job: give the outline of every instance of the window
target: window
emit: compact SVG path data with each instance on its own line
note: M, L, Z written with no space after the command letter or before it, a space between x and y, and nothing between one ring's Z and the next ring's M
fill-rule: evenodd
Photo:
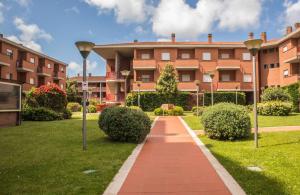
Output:
M250 53L243 53L243 60L251 60L251 56Z
M270 64L270 69L275 68L275 65L274 64Z
M61 72L64 72L64 68L62 66L61 68Z
M190 54L188 53L182 53L181 55L181 59L190 59Z
M221 55L221 59L229 59L230 55L226 53L222 53Z
M275 49L274 48L270 48L269 51L269 53L274 53Z
M288 77L289 76L289 72L287 68L286 70L283 71L283 75L284 77Z
M203 82L212 82L212 80L209 74L204 74L203 77Z
M51 64L49 63L48 62L47 66L50 70L51 67Z
M288 49L288 47L286 46L284 47L283 48L283 52L286 52Z
M244 74L243 77L243 82L252 82L252 75L250 74Z
M263 54L266 54L268 52L265 48L263 51Z
M268 64L264 64L264 69L268 69Z
M170 53L161 53L161 59L164 60L170 60Z
M280 67L280 64L279 63L276 63L275 67L278 67L276 68Z
M227 82L230 81L230 75L228 74L222 74L221 77L221 81Z
M34 78L30 78L30 84L32 84L33 86L34 82Z
M33 64L35 63L35 59L34 58L30 58L29 62L30 60L30 63L34 63Z
M211 60L211 53L209 52L204 52L202 55L202 59L205 60Z
M8 57L9 55L12 59L13 53L14 52L10 49L6 49L6 53Z
M142 82L150 82L150 75L142 75L141 78Z
M60 86L61 89L64 89L64 85L62 83Z
M148 53L142 53L141 55L141 59L145 59L143 60L147 59L150 59L150 54Z
M6 79L10 79L10 74L8 72L6 75Z
M181 76L182 82L187 82L191 81L190 75L188 74L184 74Z

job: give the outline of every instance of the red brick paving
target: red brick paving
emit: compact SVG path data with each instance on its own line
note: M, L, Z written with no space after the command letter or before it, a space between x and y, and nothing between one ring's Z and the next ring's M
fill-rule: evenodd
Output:
M151 132L149 137L146 142L134 164L121 188L118 194L120 195L151 194L177 194L188 195L193 194L202 195L219 195L230 194L230 192L200 149L195 143L183 125L177 117L160 117L157 121Z

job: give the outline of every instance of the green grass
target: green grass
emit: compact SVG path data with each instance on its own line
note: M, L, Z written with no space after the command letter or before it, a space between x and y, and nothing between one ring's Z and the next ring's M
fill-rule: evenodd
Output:
M294 113L289 116L258 116L258 121L259 127L266 127L285 126L300 126L300 113ZM183 118L187 123L190 127L190 128L194 130L198 130L203 129L203 127L200 121L201 121L201 117L197 117L192 115L186 115L188 116L183 116ZM253 115L251 114L250 113L251 121L253 121Z
M88 114L87 129L87 151L82 151L81 120L80 121L81 113L74 113L73 119L60 121L46 122L25 122L20 126L0 129L0 154L1 158L0 163L0 194L102 194L105 189L135 146L135 144L122 143L112 142L99 130L97 122L98 114ZM84 174L83 170L93 169L98 171L88 174Z
M254 148L253 138L241 141L229 142L212 140L206 137L202 136L200 138L213 154L238 182L247 194L278 194L282 195L289 194L293 195L300 194L300 132L277 132L275 133L261 133L259 136L259 143L260 147L257 149ZM245 168L248 166L259 166L264 171L260 172L254 172Z

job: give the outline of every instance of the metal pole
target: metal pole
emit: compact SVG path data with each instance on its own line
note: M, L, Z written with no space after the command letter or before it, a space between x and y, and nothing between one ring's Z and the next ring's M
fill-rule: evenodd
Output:
M213 94L213 79L211 82L211 103L213 106L214 102L213 97L214 99Z
M199 86L197 86L197 118L199 115Z
M125 76L125 84L124 88L125 86L124 93L124 97L125 95L124 100L125 106L126 108L126 97L127 93L126 95L127 91L127 81L126 83L127 79L127 76Z
M236 87L236 104L238 104L238 92Z
M205 105L205 91L203 91L203 108Z
M138 89L138 107L140 107L140 86Z
M100 104L102 104L102 83L100 81Z
M255 147L258 148L258 126L257 109L257 91L256 87L257 89L256 82L256 58L254 54L253 57L253 95L254 105L253 109L254 117L254 126L255 132L254 136L255 142Z
M82 129L83 145L83 150L86 150L87 146L86 141L86 98L87 96L86 92L86 88L83 88L83 116ZM83 83L87 82L86 81L86 58L84 58L83 61Z

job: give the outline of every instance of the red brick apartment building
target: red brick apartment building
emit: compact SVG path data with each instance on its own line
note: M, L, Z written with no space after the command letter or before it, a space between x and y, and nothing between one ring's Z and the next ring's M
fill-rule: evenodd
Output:
M99 102L106 101L106 81L105 76L92 76L92 74L90 72L88 76L87 75L88 87L89 87L88 96L89 98L101 100ZM76 77L70 77L70 81L77 81L78 85L78 91L81 96L83 95L82 86L82 79L83 81L82 75L81 77L78 73Z
M175 34L172 34L170 42L139 42L136 40L130 43L126 43L102 45L96 45L94 51L106 60L106 98L107 102L120 102L124 101L124 87L126 81L128 86L127 91L138 91L137 81L141 81L140 91L155 91L156 82L162 70L167 63L174 65L178 74L178 90L185 91L196 92L195 79L200 81L200 90L210 91L211 81L209 73L214 71L213 86L214 91L233 91L237 90L245 92L248 100L252 100L252 63L250 54L245 46L242 42L214 42L210 33L206 42L177 42L175 38ZM258 91L271 86L283 86L294 83L300 80L300 23L296 23L294 29L291 26L287 27L285 36L279 39L273 40L267 40L267 36L265 32L261 33L261 37L263 44L257 59ZM131 73L127 81L119 72L123 70L130 70ZM249 33L249 39L253 39L253 33Z
M5 38L0 33L0 79L8 82L12 81L16 81L22 84L23 91L29 91L33 87L37 87L46 84L55 83L63 89L65 88L66 74L66 70L67 64L65 63L26 47L21 44L16 43Z

